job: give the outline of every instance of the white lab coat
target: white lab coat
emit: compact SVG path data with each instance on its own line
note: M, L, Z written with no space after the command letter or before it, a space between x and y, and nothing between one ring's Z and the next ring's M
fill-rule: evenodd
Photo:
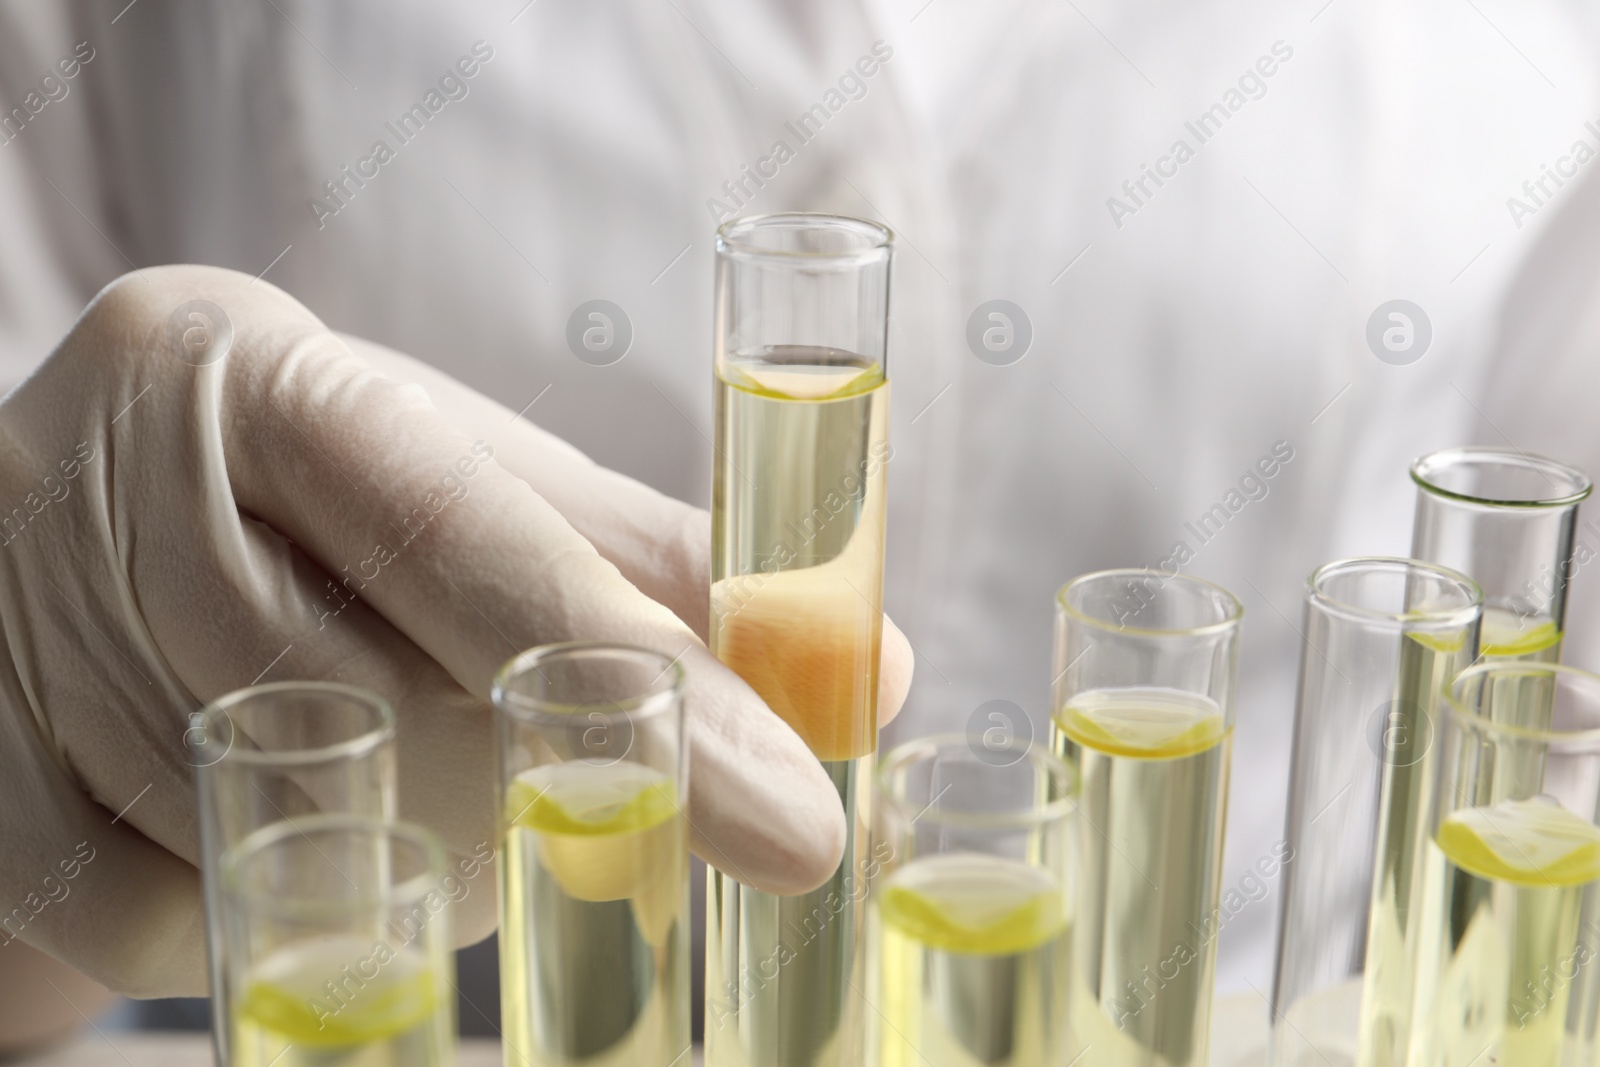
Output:
M150 2L0 7L0 108L18 107L81 41L93 57L0 147L0 373L14 381L44 356L94 290L133 265L195 260L265 274L335 326L417 354L519 410L604 462L675 495L705 503L710 453L709 341L714 210L830 209L884 219L899 232L890 363L894 391L888 607L917 649L917 684L891 739L961 726L985 700L1010 699L1045 724L1054 588L1077 573L1111 566L1157 564L1183 539L1195 556L1184 569L1234 589L1247 606L1224 885L1229 887L1281 837L1303 581L1314 566L1340 555L1407 552L1411 503L1408 460L1449 443L1511 444L1600 470L1600 431L1587 408L1598 392L1600 162L1515 219L1505 201L1560 157L1597 117L1594 34L1563 6L1338 0L1296 3L972 4L940 0L502 2L466 5ZM1228 922L1218 976L1223 989L1269 988L1276 888ZM1410 367L1379 362L1363 336L1372 309L1394 297L1418 302L1432 322L1431 349ZM579 361L565 342L569 314L596 297L622 306L635 334L625 359L604 368ZM964 339L972 309L998 297L1023 307L1034 331L1027 356L1007 367L979 361ZM1185 528L1276 446L1293 458L1204 545ZM1571 661L1600 667L1593 626L1600 591L1581 574L1572 601ZM792 124L820 102L828 123L803 143ZM419 134L390 128L417 103L431 110ZM876 72L844 81L877 48Z

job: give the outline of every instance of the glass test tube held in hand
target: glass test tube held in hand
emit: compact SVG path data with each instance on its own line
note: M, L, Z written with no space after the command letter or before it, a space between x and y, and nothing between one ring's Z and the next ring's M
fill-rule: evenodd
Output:
M1442 687L1475 658L1482 603L1481 589L1464 575L1436 565L1403 559L1372 557L1331 562L1310 575L1305 593L1290 793L1283 848L1283 901L1273 997L1272 1067L1322 1067L1328 1062L1362 1064L1403 1064L1410 989L1410 911L1426 835L1422 825L1428 792L1427 761Z
M1485 605L1480 648L1483 657L1553 662L1559 659L1578 508L1593 488L1590 479L1579 470L1545 457L1485 448L1465 447L1442 450L1415 461L1410 473L1418 488L1411 556L1445 565L1469 576L1484 589Z
M251 687L226 694L196 714L184 739L187 760L197 768L201 838L201 865L206 914L214 1045L218 1064L229 1064L228 973L223 932L228 902L221 889L221 866L225 852L249 834L265 826L318 813L355 815L384 820L396 817L395 716L385 701L366 690L332 683L286 682Z
M444 850L432 834L418 827L347 815L312 815L260 829L230 848L223 861L225 954L229 994L224 1004L234 1067L449 1067L455 1063L454 973Z
M892 234L878 224L839 216L793 214L747 218L728 223L718 232L714 368L716 397L710 645L806 742L833 779L848 819L848 839L839 869L818 890L786 899L753 890L714 870L708 886L706 1060L708 1067L856 1067L862 1059L860 883L867 857L872 757L876 747L889 399L885 357Z
M878 773L877 820L873 857L883 871L873 886L868 935L868 973L874 989L867 1062L878 1067L969 1067L973 1065L1066 1065L1069 1059L1067 1030L1071 961L1070 913L1073 869L1075 773L1063 761L1023 741L994 743L958 736L914 740L885 755Z
M666 655L632 646L582 642L546 646L523 653L504 666L494 684L499 769L500 931L503 1036L507 1063L538 1067L682 1067L690 1047L687 786L682 667Z
M1058 592L1052 739L1055 751L1076 768L1080 781L1078 882L1071 1023L1078 1054L1103 1067L1206 1067L1216 951L1223 837L1242 606L1232 594L1209 582L1139 569L1081 575Z
M1434 756L1437 769L1421 895L1410 1067L1462 1067L1495 1063L1517 1067L1564 1067L1594 1064L1600 1012L1600 826L1600 676L1553 664L1485 663L1461 673L1447 695ZM1551 695L1549 726L1540 730L1517 725L1495 711L1495 702L1516 697L1518 682L1530 678Z

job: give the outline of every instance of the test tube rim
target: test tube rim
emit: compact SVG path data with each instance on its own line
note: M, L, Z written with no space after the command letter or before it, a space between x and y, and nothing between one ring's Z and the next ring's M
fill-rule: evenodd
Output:
M1020 746L1023 758L1045 767L1053 777L1059 776L1065 784L1065 792L1056 799L1027 810L1015 810L996 814L946 813L929 806L914 805L904 800L889 785L890 773L913 761L914 757L949 746L968 748L973 740L970 734L942 733L911 739L897 745L881 756L874 776L876 797L887 807L920 820L924 818L935 824L963 828L989 828L999 830L1033 829L1049 825L1075 812L1081 781L1076 770L1068 763L1031 741Z
M1574 730L1544 730L1484 718L1457 695L1460 688L1490 674L1499 677L1565 677L1578 680L1593 693L1596 705L1600 708L1600 675L1563 663L1511 662L1480 662L1469 666L1444 685L1442 695L1444 704L1461 728L1473 734L1544 743L1562 754L1600 753L1600 726Z
M858 217L834 213L790 211L745 215L725 222L716 230L716 253L721 256L753 261L768 259L780 261L804 261L813 269L827 267L854 267L888 259L895 237L893 230L885 224ZM749 230L791 222L816 227L849 228L870 235L870 240L859 248L833 252L814 252L763 248L741 241L736 235Z
M1320 565L1307 578L1307 598L1326 614L1367 625L1388 622L1397 633L1460 629L1481 616L1485 601L1484 591L1476 581L1459 571L1433 562L1393 556L1364 556L1342 558ZM1379 565L1411 571L1423 571L1461 586L1471 596L1466 606L1438 611L1415 610L1394 612L1362 607L1334 597L1324 592L1319 584L1336 571L1359 567L1376 569Z
M236 765L302 767L363 756L396 739L397 721L392 707L382 696L361 687L334 682L290 680L251 686L229 692L204 706L200 711L202 728L209 734L213 723L220 718L228 722L230 730L226 751L214 763L232 762ZM330 745L301 749L252 750L234 748L231 730L237 729L231 715L241 703L265 696L296 691L339 696L374 709L377 715L378 725L362 733Z
M1245 614L1243 604L1236 595L1218 583L1191 575L1179 574L1169 576L1162 572L1153 573L1147 568L1111 568L1078 575L1061 586L1056 592L1056 601L1060 609L1077 621L1104 631L1126 636L1183 639L1224 634L1239 629ZM1165 583L1178 583L1198 587L1220 594L1222 603L1232 605L1223 619L1195 627L1179 628L1154 628L1123 625L1083 612L1068 600L1069 591L1093 581L1109 580L1115 578L1149 578L1157 575Z
M681 706L687 674L679 660L653 649L630 643L586 640L553 643L530 648L511 658L496 672L491 689L491 700L495 707L519 721L532 725L561 726L570 724L578 713L600 716L607 721L622 720L642 722ZM671 684L664 689L623 700L594 703L567 703L542 700L512 691L508 687L512 677L537 668L538 662L574 652L600 652L622 653L650 659L663 666L656 678L670 674Z
M225 851L222 862L222 878L225 895L245 904L253 914L264 912L275 918L335 915L375 905L396 906L423 899L439 886L442 878L448 871L448 853L438 833L418 823L343 812L324 812L270 823L256 829ZM332 901L313 900L245 889L239 884L241 864L284 839L303 837L315 847L312 835L328 831L376 831L390 838L402 838L421 849L426 858L423 871L380 893L348 900Z
M1411 478L1422 491L1436 497L1492 510L1520 510L1529 511L1560 510L1574 506L1591 496L1594 483L1584 472L1573 466L1540 454L1504 450L1490 446L1456 446L1429 453L1414 460L1409 469ZM1480 461L1491 457L1507 465L1522 466L1544 473L1554 473L1576 485L1577 489L1566 495L1535 500L1509 500L1480 497L1448 489L1429 480L1428 469L1439 465Z

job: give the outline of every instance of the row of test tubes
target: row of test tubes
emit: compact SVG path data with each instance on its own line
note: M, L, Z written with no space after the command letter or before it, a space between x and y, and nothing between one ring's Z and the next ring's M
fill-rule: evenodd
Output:
M335 684L290 681L237 691L204 708L185 740L198 777L215 1046L218 1063L245 1067L446 1067L457 1060L452 910L492 862L499 875L504 1037L508 1064L685 1063L689 1045L687 789L681 669L670 657L625 645L571 644L535 649L509 662L495 680L500 824L494 851L454 857L429 830L397 820L395 715L371 692Z
M1586 474L1558 461L1517 451L1456 447L1417 460L1410 472L1418 490L1410 558L1339 561L1313 572L1306 587L1290 804L1283 843L1294 859L1285 867L1269 1053L1271 1067L1462 1067L1485 1064L1550 1067L1599 1063L1600 982L1592 965L1600 949L1600 676L1560 664L1570 580L1592 554L1578 540L1578 510L1593 488Z
M707 887L705 1067L1206 1066L1209 1047L1242 605L1228 590L1178 572L1108 571L1078 577L1058 592L1049 743L1032 744L1010 728L922 739L876 757L887 425L888 230L863 220L785 214L732 222L718 236L711 646L812 749L838 791L848 830L839 870L813 892L778 898L712 870ZM1270 861L1283 878L1282 928L1271 1008L1273 1067L1579 1063L1600 1015L1600 980L1572 962L1600 951L1600 679L1557 665L1583 475L1548 460L1466 449L1439 453L1414 466L1419 500L1411 557L1343 560L1318 569L1307 584L1288 828ZM430 833L396 822L394 715L376 696L337 686L288 683L235 693L204 711L196 747L219 1062L249 1066L450 1064L454 1055L448 856ZM685 1067L690 1061L689 785L682 667L650 649L582 642L534 649L509 662L495 680L503 1047L507 1065Z
M450 860L432 833L395 820L395 726L393 712L372 693L321 683L280 683L233 693L204 710L197 744L219 1056L242 1067L325 1065L447 1065L455 1059ZM504 1062L550 1067L597 1063L666 1067L689 1062L690 1032L687 775L682 668L666 655L628 646L580 643L532 649L507 664L495 682L500 808L498 857ZM1141 773L1138 766L1084 768L1020 737L943 736L914 741L886 755L877 769L878 818L861 896L877 902L851 948L870 988L856 991L866 1018L860 1046L836 1049L837 1062L893 1064L1056 1063L1069 1053L1069 1014L1094 1008L1069 1002L1082 853L1080 776L1109 808L1099 816L1122 845L1100 850L1099 906L1118 912L1184 900L1172 923L1201 915L1175 880L1214 884L1226 761L1204 755L1225 735L1216 700L1197 690L1187 700L1202 728L1186 735L1208 765L1190 780L1212 842L1159 872L1175 892L1142 900L1124 899L1134 868L1139 810L1108 799ZM1054 743L1063 756L1095 727L1109 684L1141 657L1134 639L1122 668L1075 670L1063 685L1081 690ZM1226 628L1166 662L1212 691L1232 683L1231 640ZM793 931L793 955L775 957L773 974L799 958L844 908L839 901ZM1080 601L1063 610L1062 641L1073 648L1081 617L1097 628L1096 605ZM1205 1041L1203 982L1196 982L1188 1041ZM707 1030L727 1025L727 1009L708 995ZM1096 576L1064 590L1064 605L1112 577ZM1172 796L1167 813L1192 822L1185 797ZM1108 957L1129 958L1130 946L1101 946ZM1196 584L1203 595L1225 604L1224 593Z
M1241 605L1226 589L1183 575L1131 570L1083 575L1059 592L1054 707L1048 744L1032 744L1022 722L982 723L974 735L916 741L875 761L887 459L889 299L893 235L879 223L837 216L784 214L736 219L718 231L714 345L717 409L713 466L711 647L806 741L836 787L848 830L839 869L815 891L782 899L740 884L735 872L712 873L707 891L706 1067L832 1067L995 1064L1202 1067L1206 1061Z
M1240 605L1222 589L1194 579L1108 571L1071 581L1058 595L1056 700L1049 747L1010 735L937 737L907 743L880 761L866 937L862 1063L1043 1063L1206 1063ZM1590 880L1600 876L1600 830L1565 829L1578 851L1477 886L1476 943L1436 913L1442 860L1426 850L1445 824L1470 826L1474 811L1511 843L1529 801L1592 820L1600 798L1600 679L1553 665L1563 616L1506 597L1495 644L1482 639L1484 591L1464 574L1421 560L1368 558L1320 567L1308 583L1294 804L1289 816L1274 1062L1406 1063L1413 1040L1435 1064L1500 1041L1524 1063L1561 1063L1562 1041L1590 1041L1596 986L1572 979L1596 930ZM239 692L207 708L197 746L213 937L219 1030L231 1064L452 1063L455 1004L443 848L427 832L395 822L394 714L374 695L335 685L288 683ZM673 1064L689 1049L688 826L682 668L659 652L581 643L533 650L507 664L496 683L502 817L499 844L506 1062ZM1451 964L1489 984L1475 1013L1416 1002L1452 994ZM1566 503L1547 548L1569 552L1577 505ZM1418 975L1422 951L1443 959L1442 973ZM831 915L795 936L796 959ZM1457 463L1505 464L1506 456L1464 453ZM707 1030L728 1023L710 991Z
M705 1026L708 1067L825 1067L861 1063L1100 1063L1115 1067L1200 1067L1207 1063L1217 932L1224 919L1220 870L1241 609L1231 593L1180 573L1112 572L1083 576L1060 592L1050 747L1072 781L1070 851L1012 840L1006 860L1055 856L1072 967L1037 967L1026 981L1011 961L973 962L984 940L950 932L1005 928L1012 893L954 878L941 906L936 879L907 886L920 862L891 852L894 781L867 788L859 740L872 737L882 563L881 485L850 488L886 436L889 231L873 222L781 214L732 221L718 234L715 339L718 408L714 468L712 645L807 741L833 777L851 829L845 857L832 880L798 901L776 901L714 874L709 896L707 976L730 1004ZM1340 560L1316 570L1306 587L1290 804L1284 837L1253 866L1282 876L1282 932L1270 1010L1272 1064L1588 1064L1600 981L1593 979L1589 879L1600 874L1595 825L1600 680L1558 665L1578 506L1591 489L1581 471L1519 452L1451 448L1414 464L1418 498L1411 557ZM849 946L864 926L870 943L903 944L872 932L912 914L952 959L869 952L866 974ZM827 937L768 975L784 933L837 906ZM886 879L875 911L848 889L863 868ZM939 826L943 792L918 817ZM816 622L827 622L830 641L812 643ZM948 777L960 751L939 761Z

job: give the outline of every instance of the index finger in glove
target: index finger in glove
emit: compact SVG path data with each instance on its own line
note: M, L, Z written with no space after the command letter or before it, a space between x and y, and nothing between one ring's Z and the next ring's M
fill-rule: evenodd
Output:
M708 640L711 539L709 515L705 511L669 497L622 474L595 463L576 448L437 369L391 349L360 338L341 335L355 353L396 382L420 384L443 416L460 432L478 434L493 446L497 464L527 482L639 590L674 611L704 641ZM902 708L911 682L913 653L904 635L886 616L883 627L878 703L878 726L886 726Z

